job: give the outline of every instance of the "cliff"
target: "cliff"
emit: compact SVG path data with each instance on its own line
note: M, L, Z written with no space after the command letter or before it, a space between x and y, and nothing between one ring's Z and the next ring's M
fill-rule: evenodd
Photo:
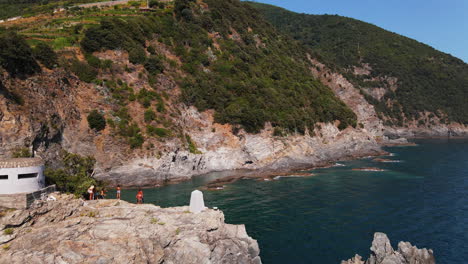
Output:
M361 256L357 255L351 259L346 261L342 261L341 264L435 264L435 259L432 250L423 249L419 249L415 246L413 246L408 242L399 242L397 251L393 249L386 234L382 233L375 233L371 248L372 253L368 259L364 261Z
M418 119L404 117L401 124L389 126L395 118L384 114L381 105L369 99L372 95L379 100L399 89L398 77L391 76L383 78L376 89L363 89L347 69L333 67L325 57L316 56L316 52L273 27L254 9L242 1L177 1L156 6L151 13L142 13L128 3L111 8L73 8L55 13L28 17L2 23L3 28L16 31L18 35L1 34L0 75L0 158L9 157L20 148L46 159L48 167L59 168L62 151L95 157L96 165L93 176L110 184L130 187L146 186L187 179L193 176L214 171L243 170L283 171L323 165L337 160L382 153L381 144L407 142L403 137L426 136L468 136L468 127L460 123L448 123L448 112L442 115L428 111L422 113ZM358 65L352 69L354 74L365 78L372 76L372 65ZM102 119L98 129L88 122L89 113L97 113ZM50 45L54 50L48 51L47 56L37 51L39 43ZM44 57L57 59L44 61Z
M25 210L3 212L0 216L0 245L0 263L160 263L248 263L257 264L261 263L257 241L248 236L244 225L232 225L224 223L224 216L221 211L209 209L197 214L190 213L187 207L168 208L164 209L153 205L137 205L115 200L82 201L66 195L53 195L58 197L57 201L38 201L32 208Z
M144 15L124 6L116 12L114 8L69 10L49 16L45 15L6 22L3 26L14 28L20 24L22 29L18 32L28 43L23 42L24 52L18 55L10 44L12 56L6 56L1 60L14 62L5 65L0 80L0 157L8 157L18 149L25 148L48 161L49 167L60 167L60 153L65 151L94 157L97 162L94 176L112 185L135 186L152 185L181 180L212 171L248 169L281 170L310 167L359 156L375 155L381 152L376 136L381 134L371 121L357 126L365 107L359 113L341 101L339 96L313 76L309 69L313 67L305 55L306 51L286 37L279 34L259 16L257 12L239 1L208 1L204 4L187 1L183 6L165 5L150 15ZM36 50L36 41L43 42L43 38L37 37L38 31L52 39L59 33L82 39L81 43L56 49L57 60L49 67L35 65L38 57L29 50L29 42ZM90 126L87 117L94 109L102 116L106 125L98 131ZM90 17L97 22L84 21L78 26L75 18ZM378 121L376 114L369 111L368 118ZM2 35L5 43L12 43L7 35ZM28 72L24 76L14 75L20 70ZM7 69L8 65L18 65L19 69ZM188 35L193 40L189 43L185 40Z
M460 131L458 127L463 126L466 135L468 120L466 98L468 94L468 64L457 58L433 48L428 45L368 23L351 18L335 15L324 15L300 14L270 5L251 2L252 6L258 9L268 21L280 31L290 36L309 48L314 57L333 71L340 73L355 86L370 104L374 105L379 117L387 127L408 128L411 134L418 134L417 129L421 129L421 135L450 135L450 133L440 133L441 127L452 128L451 135L456 135ZM437 130L432 134L429 130Z

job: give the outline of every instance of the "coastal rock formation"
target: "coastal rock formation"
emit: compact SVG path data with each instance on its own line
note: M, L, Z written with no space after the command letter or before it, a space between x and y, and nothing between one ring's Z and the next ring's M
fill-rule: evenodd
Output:
M293 135L285 137L274 137L271 125L267 124L265 129L257 134L250 134L242 132L234 136L230 125L215 124L213 120L213 114L209 112L200 113L192 107L184 110L183 115L186 128L195 128L188 130L192 139L202 154L196 154L177 148L159 157L149 155L132 159L119 166L114 166L107 171L103 170L98 170L96 177L107 182L132 187L160 184L166 181L183 180L193 176L208 173L214 171L239 170L258 170L259 175L263 171L272 172L289 171L293 169L305 169L314 166L320 166L340 160L372 155L378 155L383 153L378 143L370 133L358 129L350 128L340 131L334 124L319 124L318 128L304 135Z
M357 255L351 259L341 262L341 264L435 264L435 259L433 255L433 251L430 249L419 249L415 246L413 246L408 242L399 242L396 252L392 247L386 234L382 233L375 233L371 248L370 248L372 252L369 258L365 261L363 261L361 256Z
M0 263L172 263L244 263L261 264L257 241L248 236L245 226L225 224L223 212L209 209L197 214L190 213L187 207L168 208L164 209L153 205L136 205L116 200L83 201L66 195L57 195L57 201L39 201L30 209L3 213L0 219L0 245Z

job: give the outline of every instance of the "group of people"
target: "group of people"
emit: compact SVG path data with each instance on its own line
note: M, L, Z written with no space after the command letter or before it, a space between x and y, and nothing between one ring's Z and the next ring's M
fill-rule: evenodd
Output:
M106 195L107 195L107 191L105 188L101 188L99 191L93 184L88 190L89 200L105 199Z
M107 191L105 188L101 188L98 192L97 188L93 185L88 188L89 201L90 200L105 199ZM136 195L136 200L137 204L143 204L144 202L144 196L143 191L140 187ZM120 185L117 185L116 190L116 199L120 200L121 198L121 189Z

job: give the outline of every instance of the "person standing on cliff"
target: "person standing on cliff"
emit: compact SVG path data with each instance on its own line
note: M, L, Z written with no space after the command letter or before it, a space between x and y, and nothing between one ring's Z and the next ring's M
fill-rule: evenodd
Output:
M119 201L121 198L121 189L120 185L117 185L116 191L117 195L116 193L116 197Z
M100 199L105 199L106 195L106 191L107 192L105 188L102 188L100 192Z
M143 203L143 199L144 199L142 188L141 190L140 188L136 196L137 200L137 204L141 204Z
M89 200L93 200L94 198L94 187L95 189L94 185L93 185L89 187L87 191L89 195Z

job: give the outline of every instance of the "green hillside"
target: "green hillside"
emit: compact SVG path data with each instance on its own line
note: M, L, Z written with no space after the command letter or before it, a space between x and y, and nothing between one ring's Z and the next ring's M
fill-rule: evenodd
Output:
M350 18L334 15L311 15L294 13L274 6L256 3L249 3L261 12L268 21L278 29L304 44L313 51L319 59L333 69L341 72L354 83L361 87L374 87L386 84L368 80L374 77L390 76L398 78L398 89L394 92L388 91L382 100L378 101L367 95L367 99L377 107L378 111L393 118L393 123L401 125L401 111L408 117L418 119L418 114L423 111L428 111L439 115L439 110L448 115L448 120L468 124L468 65L459 59L436 50L429 46L406 37L385 30L374 25ZM353 66L360 66L364 63L369 63L372 69L370 76L363 75L357 76L352 73Z
M107 1L105 0L0 0L0 19L4 19L19 16L30 16L36 14L47 12L53 12L54 9L61 7L69 7L77 4L84 3L89 3Z
M340 129L356 125L356 115L325 86L311 75L309 69L311 65L305 58L306 50L286 36L277 32L255 9L237 0L220 1L206 0L201 5L192 0L177 0L172 4L160 6L153 12L141 13L134 9L123 8L76 10L67 11L66 17L54 17L45 24L37 23L19 29L19 33L28 38L28 43L34 46L43 41L51 43L56 50L68 46L79 47L86 55L86 61L75 61L69 62L59 59L60 66L72 71L86 82L100 82L98 73L108 67L94 58L91 53L97 51L120 49L128 51L130 62L144 65L150 80L154 80L157 74L170 74L180 85L182 92L180 100L201 110L214 109L216 122L233 124L252 132L258 132L269 120L275 127L278 135L288 132L304 133L306 128L313 129L317 122L327 122L340 121ZM23 69L7 69L12 75L30 74L36 70L33 66L24 68L29 53L39 59L34 53L25 48L21 56L4 55L0 60L3 66L18 65ZM180 59L181 64L167 58L165 54L158 54L154 46L148 45L150 40L170 51ZM122 105L135 97L123 89L117 96ZM0 41L7 51L15 36L5 34ZM140 98L151 100L161 98L149 91ZM67 40L63 46L55 44L58 38ZM173 69L166 71L164 62ZM84 26L78 25L81 20Z

